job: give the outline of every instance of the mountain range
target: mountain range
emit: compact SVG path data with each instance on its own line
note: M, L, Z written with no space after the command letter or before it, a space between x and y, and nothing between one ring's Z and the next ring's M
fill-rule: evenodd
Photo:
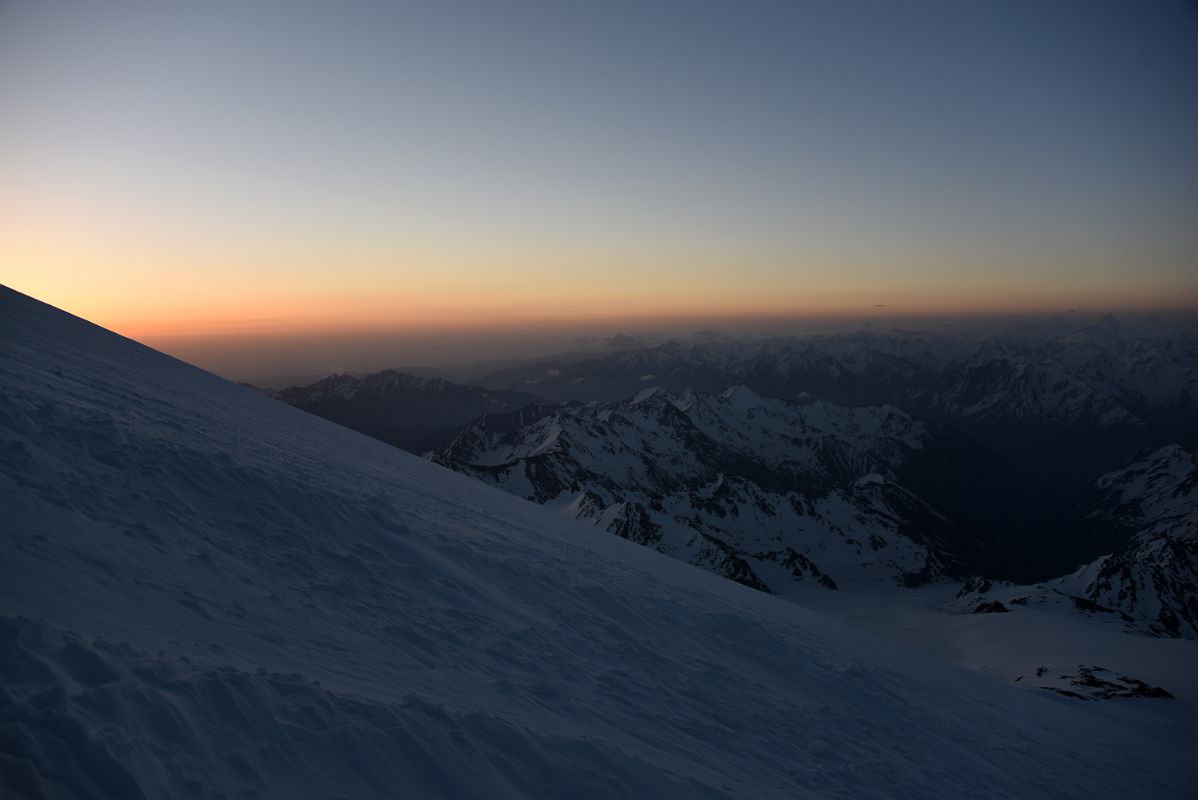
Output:
M494 389L520 389L554 401L621 400L648 386L713 393L741 384L769 398L813 398L844 405L894 405L920 417L946 422L1007 456L1065 492L1079 492L1101 473L1113 468L1143 448L1178 443L1191 448L1198 446L1198 341L1191 326L1152 324L1137 329L1109 316L1094 325L1076 327L1062 321L1029 329L917 331L899 329L782 337L732 338L698 342L669 342L594 356L552 359L480 375L471 382Z

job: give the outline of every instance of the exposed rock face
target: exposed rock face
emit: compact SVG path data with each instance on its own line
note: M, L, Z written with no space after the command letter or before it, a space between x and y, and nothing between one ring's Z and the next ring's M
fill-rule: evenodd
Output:
M1058 672L1047 666L1038 667L1033 675L1022 675L1016 678L1016 682L1028 682L1043 689L1080 700L1105 700L1123 698L1173 699L1174 695L1162 687L1151 686L1142 680L1117 673L1103 667L1090 665L1078 665L1074 670L1067 672Z

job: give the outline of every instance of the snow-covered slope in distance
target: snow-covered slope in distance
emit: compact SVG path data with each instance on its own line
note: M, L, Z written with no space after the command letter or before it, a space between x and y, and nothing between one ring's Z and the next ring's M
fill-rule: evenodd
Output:
M980 603L1067 604L1089 613L1104 613L1123 622L1127 627L1158 636L1198 639L1198 456L1176 444L1141 453L1119 468L1100 477L1082 499L1077 510L1084 535L1094 540L1089 549L1103 555L1061 578L1032 586L970 582L959 604L973 607Z
M818 615L564 520L533 505L227 382L7 290L0 290L0 656L0 778L6 795L21 797L615 797L1186 797L1198 777L1186 752L1194 743L1121 729L1098 706L1024 693L853 632Z
M900 477L916 462L930 460L948 432L920 421L893 407L849 408L820 403L805 405L761 396L742 385L716 395L649 388L624 401L540 407L513 415L487 415L465 428L433 460L615 534L758 589L782 593L792 581L812 580L830 588L859 581L917 584L952 574L962 550L977 552L978 544L969 531L905 487Z
M809 587L796 587L797 600L805 606L850 623L884 639L912 646L1030 693L1040 693L1046 688L1065 689L1082 698L1101 699L1106 712L1127 725L1147 730L1169 729L1184 740L1198 741L1198 641L1131 634L1118 614L1080 611L1063 593L1024 603L1011 603L1013 597L1029 597L1028 589L994 584L985 598L1005 604L1006 613L975 613L977 602L965 604L955 584L936 584L912 589L879 587L870 592L821 592ZM1071 685L1085 667L1102 670L1124 680L1126 690L1140 683L1165 689L1171 699L1127 691L1112 697L1103 686Z

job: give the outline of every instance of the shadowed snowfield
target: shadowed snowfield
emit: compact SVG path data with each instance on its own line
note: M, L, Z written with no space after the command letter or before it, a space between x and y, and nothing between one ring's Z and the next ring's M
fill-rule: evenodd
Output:
M1028 692L860 633L840 623L618 539L175 360L3 288L0 307L0 784L12 797L496 797L1015 798L1189 797L1198 778L1190 729L1123 725L1103 705Z

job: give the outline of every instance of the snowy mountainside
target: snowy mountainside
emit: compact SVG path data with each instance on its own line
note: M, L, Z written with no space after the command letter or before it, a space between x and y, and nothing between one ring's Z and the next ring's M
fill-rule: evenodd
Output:
M1198 513L1198 456L1178 445L1169 445L1150 452L1143 452L1122 467L1103 476L1096 481L1094 494L1083 501L1090 507L1086 516L1107 523L1116 528L1142 528L1146 523L1192 520Z
M1098 604L1123 611L1157 634L1198 638L1198 456L1174 444L1145 454L1097 480L1094 493L1086 498L1085 520L1116 543L1114 550L1066 579L1067 583Z
M975 608L981 604L1055 604L1093 615L1103 615L1130 628L1159 636L1198 638L1198 456L1179 446L1173 445L1140 454L1122 467L1101 477L1083 498L1078 509L1084 534L1092 539L1090 549L1103 554L1063 578L1028 587L987 581L967 584L959 604Z
M196 369L8 290L0 289L0 586L0 787L11 797L727 797L1002 798L1187 797L1197 777L1184 740L1122 727L1097 708L1019 691L858 633L815 614L608 536L596 536L555 514Z
M1096 431L1124 428L1135 429L1145 425L1114 393L1103 387L1076 377L1060 365L1033 356L988 352L990 348L983 348L969 357L951 365L944 376L925 392L912 399L922 407L936 411L940 416L961 421L1028 425L1037 428L1064 429L1077 428Z
M914 589L885 587L873 592L823 592L803 586L799 601L805 607L847 622L880 638L914 647L1032 694L1049 692L1070 698L1071 702L1100 701L1106 712L1126 726L1159 731L1166 730L1188 741L1198 741L1198 641L1128 634L1134 629L1116 613L1078 608L1073 598L1048 586L1022 587L1003 582L972 579L963 590L959 584L932 584Z
M934 459L949 433L891 407L847 408L818 402L805 405L764 397L742 386L714 395L649 388L624 401L544 407L515 425L509 415L488 415L464 430L433 458L437 462L601 528L755 588L782 593L793 580L811 580L830 588L861 580L913 585L960 572L962 559L976 557L983 548L971 529L941 512L907 486L906 477Z
M332 375L310 385L285 388L271 394L291 405L411 451L419 451L443 443L444 431L463 425L486 413L510 411L537 402L538 398L525 392L495 390L453 383L444 379L419 377L394 370L386 370L360 377L347 374Z
M1148 418L1184 415L1189 417L1193 428L1193 415L1198 414L1198 337L1192 327L1188 331L1165 333L1160 332L1140 333L1130 329L1113 316L1109 315L1096 324L1057 337L1050 344L1055 359L1080 376L1111 387Z

